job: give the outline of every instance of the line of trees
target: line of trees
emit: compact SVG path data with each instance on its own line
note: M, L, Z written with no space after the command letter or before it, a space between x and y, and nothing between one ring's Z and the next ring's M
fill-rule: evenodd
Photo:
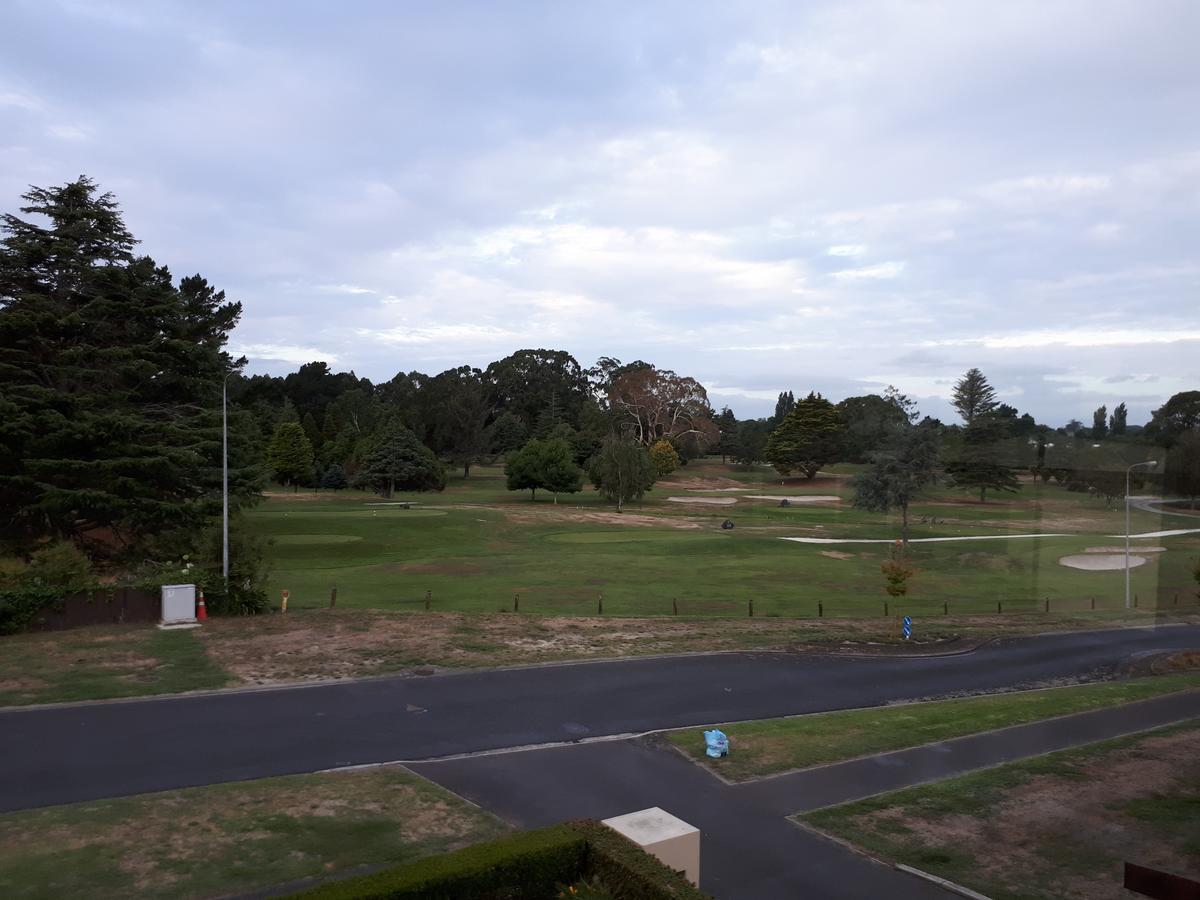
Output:
M481 369L464 365L433 375L412 371L378 384L314 361L285 376L242 375L245 360L231 357L225 344L243 309L199 275L178 279L148 256L138 256L114 198L84 177L60 187L30 189L20 213L0 219L0 539L24 553L49 538L68 540L97 554L131 558L186 553L220 510L220 386L227 381L230 403L231 496L235 511L256 500L267 477L297 488L359 486L381 492L443 489L448 466L468 477L477 461L505 459L511 488L558 493L580 490L586 478L618 507L638 498L659 478L707 452L740 464L768 463L781 473L811 478L836 461L871 465L872 478L862 481L862 503L872 508L901 507L934 476L980 496L1017 489L1021 471L1113 498L1120 493L1125 464L1146 458L1147 441L1162 447L1169 489L1194 498L1200 491L1200 390L1174 395L1143 428L1128 425L1125 404L1096 409L1091 430L1076 422L1054 431L1001 401L981 371L972 368L955 385L953 400L962 422L949 425L918 416L913 402L895 389L832 402L815 393L781 392L773 416L740 421L728 407L715 411L698 380L643 362L603 357L588 369L562 350L524 348Z

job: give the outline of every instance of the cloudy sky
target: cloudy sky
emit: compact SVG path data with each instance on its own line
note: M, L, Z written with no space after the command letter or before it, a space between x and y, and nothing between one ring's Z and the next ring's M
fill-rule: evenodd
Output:
M696 377L741 417L768 412L778 391L818 389L834 399L895 384L947 420L950 385L970 365L982 368L1005 400L1055 426L1125 400L1135 424L1175 391L1200 388L1200 5L1193 0L801 3L673 3L117 2L113 0L0 0L0 209L14 211L27 184L59 184L86 172L116 194L143 249L179 275L200 271L246 306L234 343L257 371L282 373L315 358L381 381L401 370L438 371L464 362L482 366L521 347L566 348L586 366L602 355L644 360Z

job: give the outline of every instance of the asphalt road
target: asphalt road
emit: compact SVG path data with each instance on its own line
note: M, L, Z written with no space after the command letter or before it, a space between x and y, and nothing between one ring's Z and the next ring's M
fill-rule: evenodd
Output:
M855 898L884 896L893 900L950 897L943 889L847 850L843 846L788 821L793 813L835 804L1194 717L1200 714L1200 691L1190 691L1117 707L1112 707L790 773L737 785L725 784L685 758L658 736L412 764L410 768L521 827L538 827L577 817L602 819L657 805L701 830L701 888L723 900L772 900L783 897Z
M928 658L855 658L775 653L697 656L551 666L409 678L391 678L317 686L4 711L0 715L0 810L11 810L173 788L396 760L412 760L657 729L881 704L896 700L1017 686L1057 678L1103 674L1136 652L1200 647L1200 626L1175 626L1009 639L963 655Z

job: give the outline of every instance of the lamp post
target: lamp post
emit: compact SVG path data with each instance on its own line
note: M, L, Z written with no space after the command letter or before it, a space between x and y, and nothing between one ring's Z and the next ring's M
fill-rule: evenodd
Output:
M1132 470L1141 467L1152 467L1158 464L1156 460L1152 460L1130 465L1126 472L1125 515L1125 608L1131 608L1131 597L1130 588L1131 584L1130 571L1130 488Z
M222 493L223 504L222 515L222 573L225 587L228 591L229 561L229 506L228 483L228 444L227 421L227 386L228 378L234 373L230 371L224 378L222 388L222 470L223 474Z

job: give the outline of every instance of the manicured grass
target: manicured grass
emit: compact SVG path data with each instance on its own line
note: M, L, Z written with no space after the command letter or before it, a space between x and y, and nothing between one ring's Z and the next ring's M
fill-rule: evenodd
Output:
M698 761L704 762L729 780L739 780L925 744L951 738L1200 687L1200 672L969 698L844 711L718 726L730 736L730 756L710 760L704 753L703 729L684 729L666 734L674 745Z
M1120 886L1123 862L1134 861L1200 880L1200 759L1194 751L1200 739L1200 721L1070 750L799 816L802 822L853 843L886 860L909 864L999 899L1126 897Z
M605 614L659 615L672 613L674 599L683 615L742 616L753 598L757 616L882 616L886 597L880 566L890 550L887 545L808 545L779 540L785 536L886 537L898 534L897 518L854 510L849 504L780 506L731 493L702 495L738 498L734 506L695 506L666 502L669 496L693 495L682 487L658 487L620 517L592 491L529 502L527 492L509 493L498 468L478 467L469 479L453 478L445 493L403 495L421 506L411 509L378 505L360 496L275 494L248 515L252 526L273 541L272 602L288 588L291 609L325 606L335 584L340 607L423 609L427 591L434 610L479 612L509 609L518 593L522 611L549 614L593 614L603 593ZM942 613L988 613L1045 610L1070 612L1119 607L1123 602L1122 572L1085 572L1058 566L1058 558L1113 541L1124 529L1122 513L1082 494L1040 484L983 505L943 488L911 510L913 538L1063 532L1067 537L911 545L911 560L918 570L906 599L889 601L888 613L916 616L919 636ZM1189 565L1200 550L1200 535L1151 541L1170 549L1132 572L1140 607L1196 605ZM722 478L776 494L849 494L845 477L780 483L773 472L707 465L687 467L673 478ZM1133 530L1162 529L1174 522L1135 510ZM719 527L727 517L737 524L731 532Z
M0 895L7 898L76 897L105 898L222 896L309 877L321 876L359 865L402 863L496 837L507 829L497 819L403 769L383 768L348 772L285 777L166 792L0 815Z
M163 631L148 625L98 626L69 631L16 635L0 638L0 706L137 696L219 688L231 683L231 675L210 659L193 630Z

